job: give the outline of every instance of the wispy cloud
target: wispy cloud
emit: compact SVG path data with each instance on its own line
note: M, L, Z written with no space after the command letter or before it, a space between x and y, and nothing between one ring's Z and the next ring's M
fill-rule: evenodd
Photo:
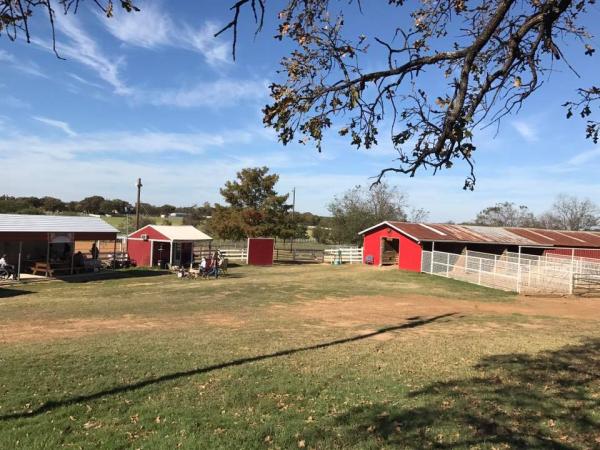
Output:
M596 159L596 162L600 162L600 149L593 149L586 151L582 152L569 159L567 162L569 165L578 166L592 162Z
M110 154L120 158L126 158L132 154L160 154L164 156L176 153L184 153L190 155L198 155L204 153L208 148L221 147L228 145L251 142L253 135L250 131L243 130L223 132L206 133L202 132L186 133L174 133L144 130L137 132L106 132L69 134L69 138L57 138L19 133L0 141L0 152L32 154L49 154L61 159L70 159L82 157L87 158ZM66 123L50 119L36 117L35 119L61 129L66 132L70 129ZM62 128L63 123L66 127Z
M124 64L124 58L112 58L106 55L95 41L84 29L80 24L77 17L73 15L59 15L56 21L56 30L61 34L61 38L57 40L57 50L60 56L69 60L74 60L87 67L103 80L111 86L116 94L123 95L131 95L131 89L122 78L121 69ZM51 51L52 47L50 42L41 40L33 37L32 42Z
M39 116L33 116L33 119L52 127L56 128L62 131L66 134L72 137L77 136L77 133L74 131L72 129L68 123L63 121L48 118Z
M265 97L267 90L267 81L236 80L228 79L221 79L216 81L200 83L189 87L185 87L174 89L164 89L157 91L152 90L148 91L137 91L136 96L137 100L159 106L173 106L182 108L203 107L219 108L234 105L240 102L245 101L257 100Z
M0 62L8 63L14 69L26 74L38 77L45 78L49 78L42 70L39 65L32 61L19 60L12 54L4 50L0 49Z
M517 121L513 121L511 124L523 139L530 143L538 141L539 138L537 130L533 125L524 121L521 120Z
M213 37L219 28L215 22L207 21L199 28L193 27L187 23L176 21L156 3L145 3L140 12L128 13L119 8L115 8L115 15L108 20L104 15L98 14L99 20L115 38L128 45L151 49L166 47L176 48L198 52L203 56L207 63L214 66L229 63L229 57L230 43L222 39Z

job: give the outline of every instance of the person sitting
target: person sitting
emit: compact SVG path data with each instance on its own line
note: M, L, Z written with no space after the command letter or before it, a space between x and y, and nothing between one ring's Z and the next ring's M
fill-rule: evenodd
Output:
M73 263L74 267L84 267L85 257L80 250L73 256Z
M7 272L9 278L12 276L14 280L17 280L17 274L13 265L7 263L6 258L6 254L3 254L0 258L0 269L2 269Z

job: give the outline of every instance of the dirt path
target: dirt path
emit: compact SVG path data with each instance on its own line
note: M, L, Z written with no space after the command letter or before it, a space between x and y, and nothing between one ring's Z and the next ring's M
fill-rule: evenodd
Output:
M389 297L385 296L367 297L357 296L344 300L326 299L318 301L312 301L290 306L288 312L305 318L320 319L330 324L340 326L351 326L363 323L387 324L405 320L409 317L440 315L454 313L469 315L511 315L516 313L523 315L575 319L600 320L600 299L547 298L519 297L518 302L505 303L495 302L491 303L461 300L453 300L422 296Z
M65 338L73 338L100 333L182 329L206 325L233 329L242 327L249 321L256 321L264 319L288 321L292 318L297 321L319 321L325 325L346 328L360 327L365 324L386 325L403 323L408 320L454 313L469 316L509 316L515 313L530 316L593 320L600 320L600 299L546 298L521 297L515 302L508 303L453 300L422 296L376 296L372 297L358 296L345 299L324 299L291 304L277 304L264 307L260 314L248 314L249 310L243 309L237 314L225 314L217 312L207 314L175 315L148 317L125 315L115 318L92 318L48 321L44 320L11 322L0 326L0 343L43 341Z

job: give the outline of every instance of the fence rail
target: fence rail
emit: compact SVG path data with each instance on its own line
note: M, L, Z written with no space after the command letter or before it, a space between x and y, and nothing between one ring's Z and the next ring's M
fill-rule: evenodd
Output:
M596 274L582 274L578 273L573 275L573 293L579 295L600 295L600 275Z
M342 247L344 248L330 249L326 249L324 252L324 263L348 263L353 264L358 263L362 263L363 259L363 249L356 247Z

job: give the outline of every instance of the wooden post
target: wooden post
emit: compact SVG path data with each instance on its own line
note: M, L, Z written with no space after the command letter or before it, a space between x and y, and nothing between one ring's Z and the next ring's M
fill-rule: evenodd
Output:
M22 253L22 241L20 241L19 244L19 250L17 266L17 279L20 280L21 265Z
M136 212L136 230L139 230L140 226L140 207L141 189L143 185L142 186L141 178L138 178L136 186L137 187L137 191Z
M47 246L46 265L46 277L49 277L50 257L50 233L48 233L47 236Z
M116 268L116 254L117 242L117 238L115 235L113 250L113 262L112 267L114 271Z

